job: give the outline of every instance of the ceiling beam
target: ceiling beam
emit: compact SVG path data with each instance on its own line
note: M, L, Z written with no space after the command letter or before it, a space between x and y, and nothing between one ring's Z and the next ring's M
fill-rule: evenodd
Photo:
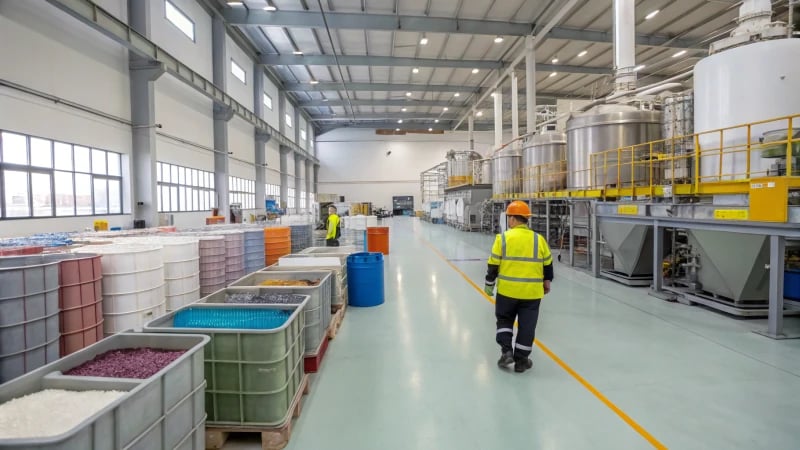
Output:
M410 123L398 124L395 122L381 121L383 122L365 122L343 123L319 123L317 124L322 134L340 128L375 129L385 129L407 131L413 130L422 131L430 129L435 130L452 131L455 122L443 121L439 123ZM490 131L494 129L493 123L476 123L474 125L474 131Z
M440 114L435 113L427 114L401 113L374 113L376 114L350 115L312 115L311 120L315 122L322 122L329 121L333 122L350 121L357 121L367 123L378 121L388 121L393 120L396 125L398 119L412 123L421 121L433 123L434 120L447 121L451 121L457 119L456 115Z
M324 13L330 29L347 29L471 34L484 35L524 36L532 34L534 26L530 23L417 16L329 12ZM249 10L242 8L226 8L223 12L224 19L232 25L245 26L263 26L309 28L326 28L322 16L318 11L277 11ZM547 33L548 38L591 42L612 43L612 33L608 31L586 30L556 26ZM639 45L678 48L700 48L694 40L677 39L667 35L655 35L637 34L635 42Z
M529 23L483 20L443 18L437 17L348 13L343 13L326 11L325 16L329 29L353 29L424 32L523 36L533 32L533 24ZM321 14L317 11L278 11L248 10L244 8L226 8L223 14L226 21L233 25L308 28L326 28Z
M493 61L430 59L423 58L376 56L350 55L339 55L335 57L331 55L287 55L265 54L260 57L261 63L267 65L279 65L334 66L338 63L344 66L383 66L406 67L432 67L494 69L503 68L502 62Z
M355 106L392 107L392 106L411 107L448 107L452 109L456 109L470 107L470 104L461 102L455 102L447 100L433 100L377 99L372 100L366 99L355 99L348 101L339 99L331 100L313 100L298 102L298 107L305 108L332 107L342 107L351 104ZM590 99L590 97L573 93L561 92L541 92L537 94L537 104L552 104L554 99ZM510 108L511 103L505 102L504 107ZM524 90L520 94L520 98L525 98ZM483 104L489 104L488 100Z
M479 87L473 86L437 85L409 84L369 83L353 83L349 82L345 85L348 91L388 91L433 92L458 92L463 93L480 91ZM342 91L342 84L339 82L321 82L317 84L303 83L285 83L284 88L288 91Z

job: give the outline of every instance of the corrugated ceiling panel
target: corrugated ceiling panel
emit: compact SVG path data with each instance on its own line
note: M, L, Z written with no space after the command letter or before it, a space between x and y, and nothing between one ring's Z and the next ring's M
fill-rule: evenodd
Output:
M392 49L392 32L386 31L377 31L371 30L367 32L367 39L369 44L368 53L374 56L390 56Z

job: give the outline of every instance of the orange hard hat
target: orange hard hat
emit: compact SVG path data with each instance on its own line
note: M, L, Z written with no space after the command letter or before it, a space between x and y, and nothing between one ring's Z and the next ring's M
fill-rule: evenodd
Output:
M531 216L531 212L528 204L522 201L512 201L508 206L506 210L506 216L518 216L529 217Z

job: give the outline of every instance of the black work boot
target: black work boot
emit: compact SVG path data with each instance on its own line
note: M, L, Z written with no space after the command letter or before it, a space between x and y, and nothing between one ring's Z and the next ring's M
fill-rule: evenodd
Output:
M531 358L525 358L523 359L516 359L514 369L516 373L522 373L529 369L531 369L533 365Z
M507 351L502 353L500 358L497 363L500 368L505 368L513 363L514 363L513 353L511 351Z

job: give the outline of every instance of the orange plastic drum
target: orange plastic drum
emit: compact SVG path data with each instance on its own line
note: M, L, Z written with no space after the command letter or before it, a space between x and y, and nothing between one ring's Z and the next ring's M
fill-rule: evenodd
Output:
M368 252L379 252L385 255L389 255L389 227L367 227L367 244Z
M266 265L269 266L276 263L280 257L287 255L291 253L291 229L288 227L268 227L264 229L265 243L265 253Z

